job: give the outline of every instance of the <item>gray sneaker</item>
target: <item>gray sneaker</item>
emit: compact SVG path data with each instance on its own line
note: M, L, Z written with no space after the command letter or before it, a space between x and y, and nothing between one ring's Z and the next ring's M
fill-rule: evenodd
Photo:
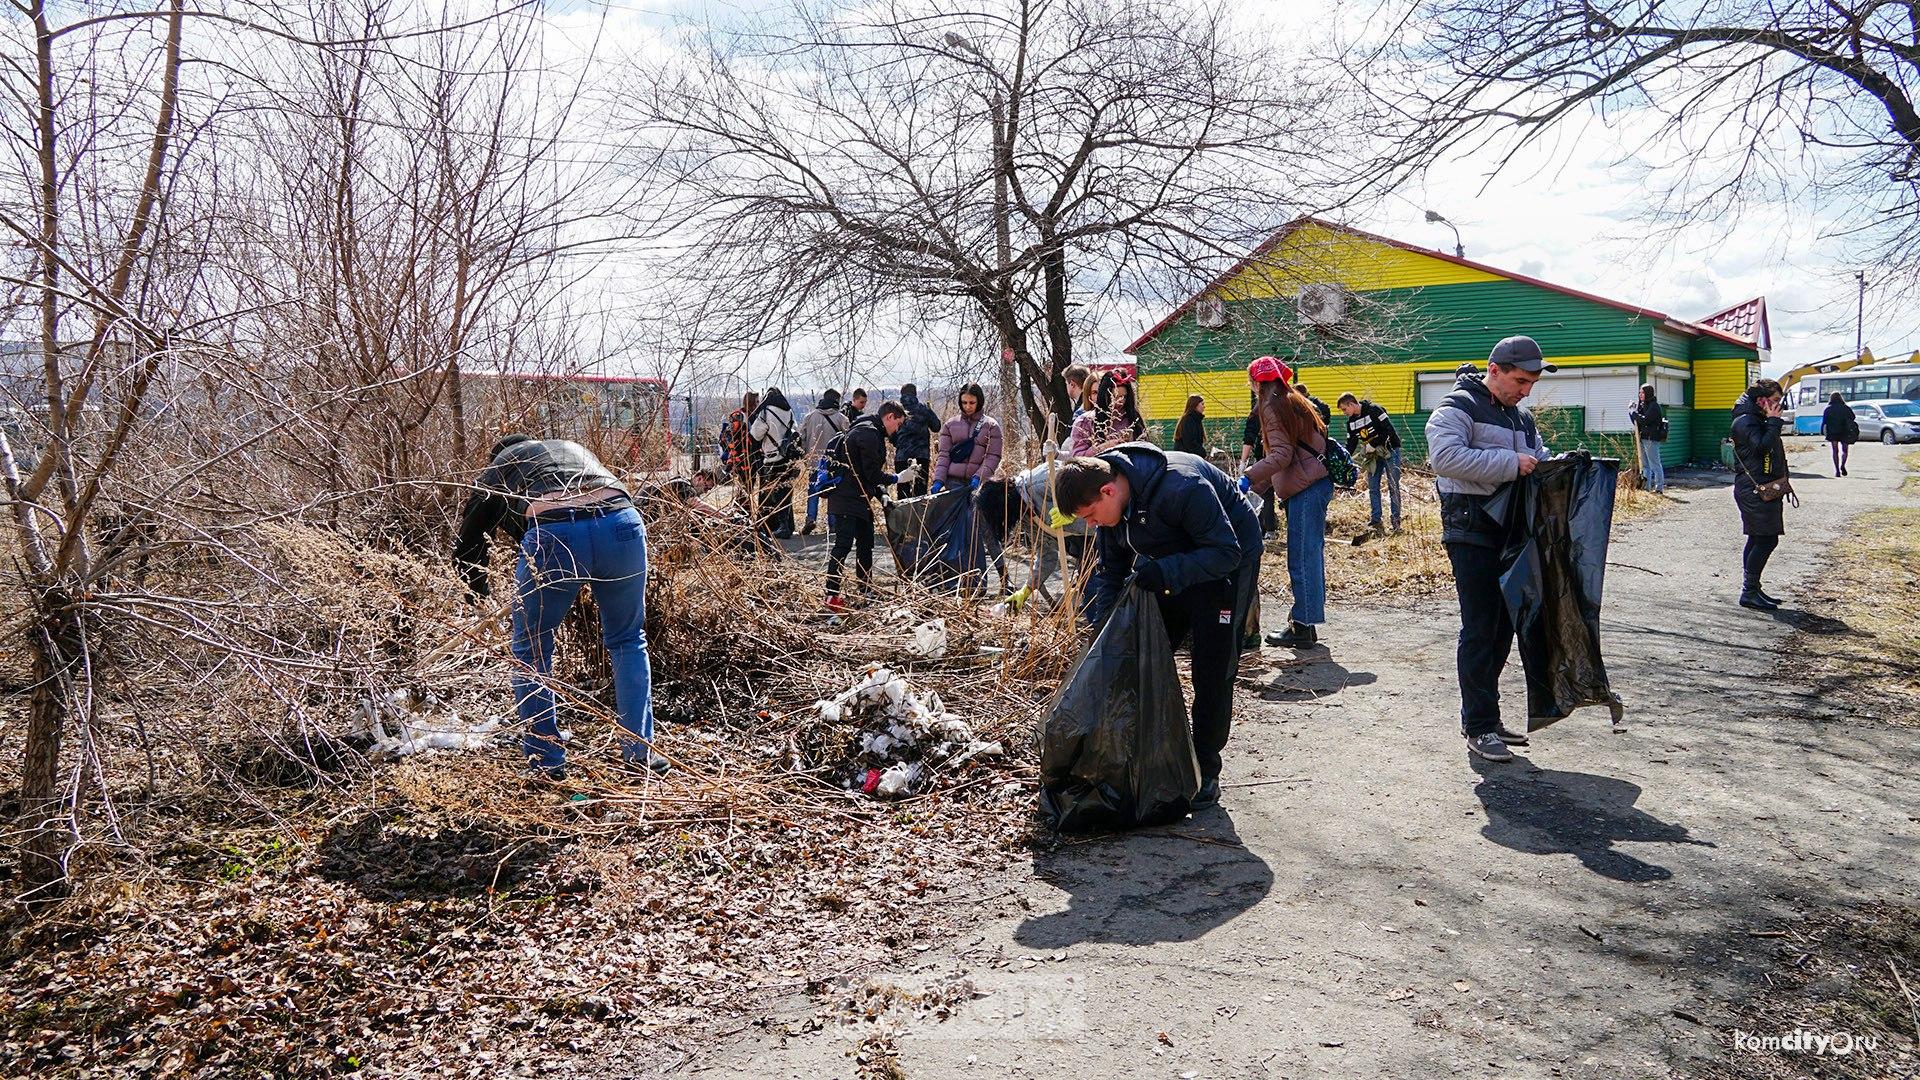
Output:
M1470 752L1486 760L1497 762L1506 762L1514 760L1514 756L1500 736L1493 731L1479 735L1467 736L1467 741Z
M1496 727L1496 733L1507 745L1524 747L1529 745L1531 737L1524 731L1515 731L1509 728L1504 723Z

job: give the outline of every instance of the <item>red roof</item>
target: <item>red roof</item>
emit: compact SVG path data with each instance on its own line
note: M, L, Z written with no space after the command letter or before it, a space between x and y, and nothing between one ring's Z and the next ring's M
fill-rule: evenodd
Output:
M1746 346L1756 345L1755 339L1725 328L1678 320L1663 312L1610 299L1468 259L1425 248L1308 215L1303 215L1286 224L1246 256L1242 258L1133 342L1124 351L1131 354L1172 324L1198 301L1274 248L1293 231L1310 224L1508 279L1660 321L1671 329L1694 336L1709 336ZM1764 328L1764 308L1760 322Z
M1760 348L1771 349L1770 331L1764 295L1744 302L1697 320L1699 325L1715 328L1748 340Z

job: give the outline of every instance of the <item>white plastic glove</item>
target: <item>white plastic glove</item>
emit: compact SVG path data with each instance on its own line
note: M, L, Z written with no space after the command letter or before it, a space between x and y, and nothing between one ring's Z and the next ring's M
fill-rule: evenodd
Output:
M896 483L911 485L919 477L919 462L915 461L906 469L897 474Z

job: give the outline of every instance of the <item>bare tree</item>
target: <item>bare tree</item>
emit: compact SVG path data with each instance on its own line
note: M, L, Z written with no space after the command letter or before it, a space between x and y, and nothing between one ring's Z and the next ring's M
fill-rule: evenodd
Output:
M685 239L677 292L702 297L696 340L716 352L785 339L823 322L851 318L915 329L972 319L1002 343L1018 376L1020 401L1035 428L1070 412L1062 375L1100 314L1117 300L1162 300L1184 294L1323 191L1337 149L1321 138L1332 91L1291 80L1259 35L1230 21L1222 4L1189 7L1134 0L889 0L882 4L793 12L783 31L761 35L710 35L699 60L671 67L630 97L639 134L677 194L674 237Z
M404 43L390 43L410 9L385 0L315 5L310 15L319 34L354 44L304 54L271 94L275 107L257 112L245 143L266 151L254 165L258 189L272 199L239 221L250 259L234 274L251 346L286 376L288 406L308 416L302 437L275 443L293 464L324 478L328 492L369 492L400 544L416 548L444 539L449 487L473 469L467 371L565 370L569 358L554 346L577 343L579 336L542 325L551 318L585 326L559 303L566 288L603 248L609 232L590 192L605 179L602 158L578 154L566 138L579 97L577 78L546 66L538 17L518 14Z
M318 536L301 518L317 506L417 487L449 458L422 430L464 356L505 357L553 286L527 266L555 258L570 240L555 191L541 189L552 143L517 113L526 98L504 87L498 69L462 81L463 70L525 55L527 37L454 16L338 23L330 6L305 23L294 12L256 10L254 21L168 3L65 13L34 3L8 26L0 88L21 105L4 131L6 182L0 184L0 276L9 286L3 326L31 325L32 370L9 371L0 456L14 557L0 565L10 619L33 666L19 799L23 898L49 900L65 891L90 807L113 817L104 732L132 728L135 746L160 718L189 713L303 725L320 705L367 692L375 674L445 662L446 649L418 643L449 631L420 620L433 609L429 572L395 570L355 541L365 528ZM329 129L393 121L297 94L302 63L350 85L363 64L409 59L403 88L422 111L403 132L409 144L377 209L341 203L375 185L356 150L314 160L340 166L286 202L257 199L272 145L259 118L267 109ZM315 476L294 448L355 432L373 432L382 469ZM350 625L322 611L351 590L310 588L327 572L397 583ZM320 386L291 378L333 347L365 364ZM333 276L283 274L317 236ZM362 226L380 235L339 244ZM196 751L210 741L193 720Z
M1670 222L1726 222L1748 202L1808 200L1841 214L1842 229L1873 259L1910 284L1920 251L1920 6L1859 0L1783 3L1755 0L1675 5L1646 0L1422 0L1380 8L1372 24L1397 29L1353 52L1348 63L1386 105L1380 127L1390 140L1389 160L1371 179L1389 184L1443 155L1486 152L1496 169L1520 149L1597 111L1605 122L1633 121L1645 134L1626 157L1652 165L1664 184L1659 212Z

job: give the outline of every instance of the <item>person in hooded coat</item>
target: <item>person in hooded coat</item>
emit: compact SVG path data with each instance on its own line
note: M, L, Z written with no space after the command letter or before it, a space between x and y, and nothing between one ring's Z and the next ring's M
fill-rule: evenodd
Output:
M1858 418L1839 391L1831 393L1829 402L1822 415L1821 436L1829 442L1836 477L1848 475L1847 465L1851 445L1858 441L1860 433Z
M812 476L827 443L834 435L847 430L852 422L841 410L840 393L836 390L828 389L820 397L815 407L802 421L801 433L806 455L805 463L800 475L804 478ZM809 536L816 528L820 497L809 492L806 502L806 517L800 534Z
M914 478L898 491L898 498L911 498L928 494L931 481L931 464L934 433L939 430L941 423L936 413L919 399L916 384L903 385L898 403L904 411L904 419L892 437L894 445L894 463L896 473L909 472L909 467Z
M794 533L792 485L799 468L801 455L787 453L788 437L796 422L791 407L780 388L770 386L749 423L749 434L757 451L760 466L754 480L755 518L762 530L781 540L790 538Z
M1751 386L1734 405L1731 432L1735 461L1732 492L1747 540L1742 555L1743 585L1739 605L1758 610L1774 610L1781 602L1765 592L1761 583L1765 568L1784 531L1785 498L1764 499L1759 490L1764 486L1788 477L1785 449L1781 438L1783 390L1777 380L1763 379Z

